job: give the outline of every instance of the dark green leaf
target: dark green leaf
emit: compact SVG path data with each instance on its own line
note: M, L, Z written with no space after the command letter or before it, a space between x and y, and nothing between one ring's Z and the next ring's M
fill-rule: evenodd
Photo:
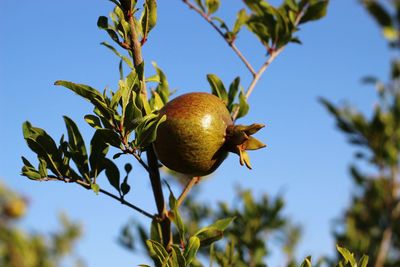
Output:
M329 0L319 0L315 1L310 1L312 2L305 12L304 16L301 18L300 23L304 23L308 21L317 20L322 18L325 16L326 16Z
M40 174L42 178L44 178L48 176L47 169L47 164L45 159L39 158L39 165L38 169Z
M64 119L68 134L68 143L72 160L73 160L82 176L89 179L89 166L88 157L84 141L80 132L77 126L71 119L64 115Z
M109 149L109 146L105 141L103 137L103 130L97 130L93 136L91 140L89 161L91 169L91 177L97 177L100 173L100 172L104 170L105 166L105 163L106 155Z
M216 75L212 74L208 74L207 77L207 79L210 85L212 90L212 94L216 95L218 97L226 104L228 103L228 95L224 85L222 82Z
M97 116L88 114L84 116L85 121L92 127L96 129L100 129L102 128L101 121Z
M47 166L53 173L59 176L64 176L66 169L63 163L61 154L56 144L52 138L42 129L33 126L28 122L23 123L23 134L26 141L30 149L36 153L39 157L46 160Z
M107 159L105 159L105 173L107 177L110 184L120 193L120 174L117 166L111 160Z
M108 29L108 18L104 16L100 16L98 19L97 24L97 26L101 29Z
M131 188L129 184L124 180L125 181L121 184L121 188L122 196L124 196L129 193L129 192Z

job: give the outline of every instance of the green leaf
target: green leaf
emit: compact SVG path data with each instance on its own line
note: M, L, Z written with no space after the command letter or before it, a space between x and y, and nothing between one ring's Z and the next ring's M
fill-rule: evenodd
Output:
M21 174L32 180L40 180L42 177L40 173L36 170L32 168L30 168L26 166L25 165L22 169L22 170Z
M305 12L304 16L301 18L300 23L304 23L309 21L316 20L323 18L327 13L327 9L329 2L329 0L316 0L312 1L311 2L309 6Z
M340 254L341 254L345 261L345 263L350 263L352 267L356 267L357 265L356 261L354 257L353 253L352 253L348 250L345 248L341 247L338 245L336 245L336 248Z
M117 166L116 166L114 162L108 159L105 159L105 173L107 177L110 184L120 193L120 173Z
M27 167L34 168L32 164L24 157L22 156L21 158L25 166L26 165Z
M84 141L80 132L77 126L71 119L64 115L64 119L68 134L68 144L72 160L73 160L82 176L89 180L89 166L88 157Z
M160 96L164 104L165 104L169 101L169 97L171 94L171 92L169 88L169 84L165 74L164 73L157 65L155 62L152 62L152 64L155 69L157 74L156 76L158 79L158 84L156 90L156 91Z
M136 99L140 97L133 91L132 92L132 96L126 107L124 111L124 122L123 122L125 129L125 133L127 134L135 130L135 129L139 124L142 120L142 112L138 106L136 104Z
M248 16L245 9L242 9L238 12L237 17L237 18L234 25L233 29L233 33L236 35L240 30L242 26L246 24L248 17Z
M201 246L206 246L210 245L214 242L220 240L223 236L224 231L231 223L235 218L225 218L227 219L222 219L217 221L210 225L201 229L195 234L199 239L201 243Z
M128 185L127 181L124 180L120 187L121 188L122 196L124 196L128 194L131 188L129 184Z
M44 178L48 176L47 169L47 164L45 159L39 158L39 165L38 169L40 174L42 178Z
M150 235L150 239L151 239L160 243L163 243L162 234L162 230L160 222L159 222L155 219L153 219L151 224Z
M101 130L97 130L93 136L91 140L90 147L90 152L89 161L91 169L91 173L90 177L97 177L100 173L102 171L105 169L105 163L106 155L109 149L109 146L105 141L103 137L103 131Z
M162 244L156 241L152 240L147 240L146 243L148 247L150 255L150 256L158 265L162 265L169 257L169 255L167 251L165 249Z
M100 129L102 128L101 121L98 117L94 115L89 114L84 116L85 121L92 127L96 129Z
M97 26L101 29L108 29L108 18L104 16L100 16L98 19L97 24Z
M391 16L388 11L384 8L384 6L377 1L363 1L363 3L370 14L374 17L378 24L382 27L391 27L393 24Z
M98 184L91 184L91 188L97 195L99 192L100 188Z
M185 250L184 255L186 262L187 266L190 266L190 264L196 257L197 252L200 247L200 241L198 237L194 236L192 236L189 240L188 244Z
M213 94L218 97L226 104L228 103L228 95L224 85L222 82L216 75L212 74L208 74L207 77L207 79L210 85L212 90L212 94Z
M228 104L227 106L229 111L231 112L233 111L234 103L236 96L239 90L240 82L240 77L236 77L232 83L231 84L229 88L228 97Z
M138 147L143 147L143 148L155 141L157 134L157 130L160 124L164 122L166 119L166 114L161 117L160 117L154 114L151 114L146 116L136 129L137 133L136 139L135 141Z
M109 119L113 117L114 111L108 107L103 96L100 92L93 88L89 86L81 84L71 83L73 82L63 81L60 80L55 82L55 85L60 85L65 87L71 90L82 97L86 99L94 105L101 113L106 119Z
M247 114L249 110L249 106L247 102L247 100L243 92L242 91L239 95L239 110L237 118L239 118L243 117Z
M171 246L172 250L172 260L173 260L175 265L174 266L180 267L187 266L186 261L181 250L177 245L174 244Z
M210 15L214 13L218 10L220 5L220 1L218 0L206 0L207 11L208 15Z
M23 134L26 141L30 149L36 153L40 158L45 159L48 167L55 175L59 176L63 176L66 172L66 168L63 163L61 154L55 142L44 130L40 128L34 127L28 122L23 123Z
M311 256L309 256L305 258L300 267L312 267L312 265Z
M152 94L152 96L150 100L150 105L152 109L152 111L159 111L164 105L164 103L159 94L155 91L153 91Z
M157 18L157 4L156 0L146 0L146 4L148 7L148 13L149 11L148 20L148 24L149 32L153 29L156 24Z
M359 267L366 267L368 266L369 258L367 255L363 255L358 264Z
M134 69L134 66L131 60L127 57L122 55L111 45L106 42L102 42L101 45L102 45L109 49L117 56L123 60L130 68L130 69Z

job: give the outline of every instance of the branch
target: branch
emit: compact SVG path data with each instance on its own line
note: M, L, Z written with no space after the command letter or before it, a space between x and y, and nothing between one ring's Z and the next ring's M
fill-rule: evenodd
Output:
M253 77L253 78L245 94L246 101L249 98L253 91L256 85L263 74L277 57L283 52L287 45L287 44L283 46L276 50L272 49L270 49L270 55L266 62L265 62ZM300 21L304 14L304 10L300 12L299 13L295 21L294 26L295 28L300 22ZM236 108L232 116L233 120L235 121L238 115L239 109L240 108Z
M226 42L233 50L245 65L254 77L256 73L254 69L250 63L242 53L236 46L233 41L229 40L222 31L212 20L207 14L200 9L194 5L188 0L182 0L189 8L194 10L196 12L208 22L218 33Z
M148 212L147 212L133 204L127 201L123 198L115 195L105 190L100 188L99 192L108 196L120 202L120 203L129 207L151 219L155 218L156 217ZM81 180L76 180L64 177L50 176L47 177L43 178L42 177L41 181L62 181L68 183L74 183L74 182L89 190L91 189L91 185Z
M178 196L177 203L177 207L179 207L182 203L193 186L200 182L201 178L201 177L196 176L198 177L193 177L187 184L179 197Z

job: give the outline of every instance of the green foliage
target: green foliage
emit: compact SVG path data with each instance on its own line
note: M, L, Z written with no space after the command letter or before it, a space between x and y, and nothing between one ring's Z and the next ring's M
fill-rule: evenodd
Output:
M4 184L0 183L0 266L15 267L55 267L61 265L63 259L70 256L73 252L74 245L81 235L81 226L70 221L65 215L61 215L59 219L61 229L56 232L49 234L32 233L26 232L19 228L17 222L22 219L25 214L27 207L27 202L23 197L7 188ZM82 261L78 258L74 258L75 266L83 266Z
M360 170L358 166L352 165L349 171L356 185L356 189L350 204L338 225L338 229L334 233L338 243L355 252L368 255L374 266L398 266L400 262L400 256L394 251L400 251L400 229L398 223L400 219L399 177L400 163L400 97L398 59L394 59L392 63L391 78L390 83L384 83L371 76L365 78L364 82L375 85L378 96L378 100L371 115L367 117L350 106L338 107L326 100L320 101L334 117L338 127L346 136L351 144L358 148L355 155L357 160L363 160L374 168L375 173L368 174ZM390 45L396 49L400 48L398 35L399 7L396 1L388 5L382 1L364 0L363 4L372 17L377 21ZM351 266L356 266L354 256L344 249L338 250ZM363 257L357 266L366 266L367 258Z
M227 108L232 115L237 111L238 112L237 119L243 117L248 113L249 109L249 105L247 102L243 88L240 85L240 77L236 77L229 87L229 91L227 91L222 81L216 75L212 74L208 74L207 79L210 85L212 94L220 98L225 104ZM239 96L237 95L240 89Z

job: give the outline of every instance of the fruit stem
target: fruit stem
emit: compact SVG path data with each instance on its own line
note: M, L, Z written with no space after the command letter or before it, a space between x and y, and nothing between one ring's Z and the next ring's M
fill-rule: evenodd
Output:
M185 199L187 195L194 185L195 185L200 182L201 178L200 176L196 176L192 178L191 178L189 182L186 185L181 194L177 200L177 207L179 207Z

